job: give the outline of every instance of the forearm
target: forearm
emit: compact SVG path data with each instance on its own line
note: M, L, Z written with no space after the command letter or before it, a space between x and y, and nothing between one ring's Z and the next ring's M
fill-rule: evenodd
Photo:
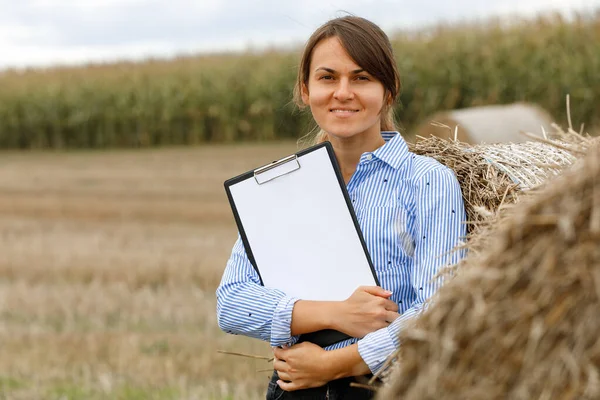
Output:
M397 317L398 305L389 299L391 292L375 286L361 286L355 290L349 298L343 301L297 301L294 307L291 326L291 331L293 335L308 333L326 329L333 329L344 333L352 337L360 338L369 333L388 325L387 321L391 321Z
M282 292L266 288L249 282L221 286L217 291L217 319L220 327L224 332L243 335L267 341L271 341L273 316L279 305L284 302L286 297Z
M262 286L259 278L246 256L241 240L238 238L220 284L216 291L217 303L217 317L220 328L228 333L238 334L269 341L272 346L280 346L286 344L293 344L296 338L291 337L290 330L291 315L294 304L297 299L287 296L282 291Z
M314 332L325 329L338 329L335 322L336 318L340 311L340 302L332 301L314 301L300 300L295 303L292 314L291 331L291 335L297 335Z
M330 369L329 375L331 380L354 376L359 376L369 374L371 371L359 353L357 343L337 350L327 351L326 356L327 364Z

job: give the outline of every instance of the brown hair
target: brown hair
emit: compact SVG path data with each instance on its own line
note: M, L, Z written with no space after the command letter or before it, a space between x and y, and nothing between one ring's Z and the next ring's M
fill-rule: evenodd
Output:
M358 65L382 83L389 100L382 109L381 130L396 130L392 105L399 95L401 88L400 78L390 41L386 34L375 24L363 18L352 16L344 16L327 22L316 30L308 40L301 58L296 84L294 90L294 99L299 108L305 108L301 96L303 86L307 87L310 73L310 66L314 49L320 41L333 37L337 37L348 54ZM317 143L327 140L327 133L321 130L313 138L312 143Z

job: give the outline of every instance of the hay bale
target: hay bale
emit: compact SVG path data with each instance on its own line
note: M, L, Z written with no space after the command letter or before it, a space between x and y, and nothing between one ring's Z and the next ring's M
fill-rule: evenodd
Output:
M593 144L595 139L571 131L565 132L554 126L551 139L516 143L470 145L464 142L444 139L434 136L419 139L414 143L409 144L410 151L416 154L429 156L455 171L461 186L469 223L469 234L473 235L480 224L485 223L498 212L501 206L518 202L520 194L538 186L549 178L556 175L576 161L578 154Z
M473 144L486 143L503 143L512 142L517 143L527 141L528 138L519 133L523 131L534 132L542 132L542 128L547 132L551 130L553 120L549 113L536 105L524 103L515 103L507 105L494 105L468 108L436 113L417 126L413 133L417 136L425 137L434 136L446 139L455 137L455 129L457 129L457 139L462 142Z
M401 348L387 386L380 391L378 399L539 399L600 399L600 263L600 144L589 148L585 157L568 170L521 200L517 206L510 207L486 234L481 251L469 254L459 274L440 289L426 311L401 333Z

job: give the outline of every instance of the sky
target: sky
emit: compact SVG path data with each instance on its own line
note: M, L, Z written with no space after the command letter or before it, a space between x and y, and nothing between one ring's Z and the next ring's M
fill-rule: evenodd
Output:
M442 22L448 23L481 20L491 16L510 18L517 16L529 17L543 12L558 11L570 16L574 11L591 12L600 8L600 0L375 0L182 0L0 0L0 69L79 64L123 60L137 60L151 57L162 58L208 52L259 50L270 47L283 48L302 44L319 25L346 12L367 18L378 24L390 35L396 30L416 29Z

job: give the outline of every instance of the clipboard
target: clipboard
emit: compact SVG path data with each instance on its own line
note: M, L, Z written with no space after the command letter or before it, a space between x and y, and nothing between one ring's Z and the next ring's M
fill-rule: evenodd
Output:
M377 277L331 144L324 142L228 180L224 184L237 226L249 260L258 274L262 285L281 290L288 295L305 300L345 300L361 285L380 285ZM347 338L345 334L332 330L325 330L300 336L300 341L309 341L323 347Z

